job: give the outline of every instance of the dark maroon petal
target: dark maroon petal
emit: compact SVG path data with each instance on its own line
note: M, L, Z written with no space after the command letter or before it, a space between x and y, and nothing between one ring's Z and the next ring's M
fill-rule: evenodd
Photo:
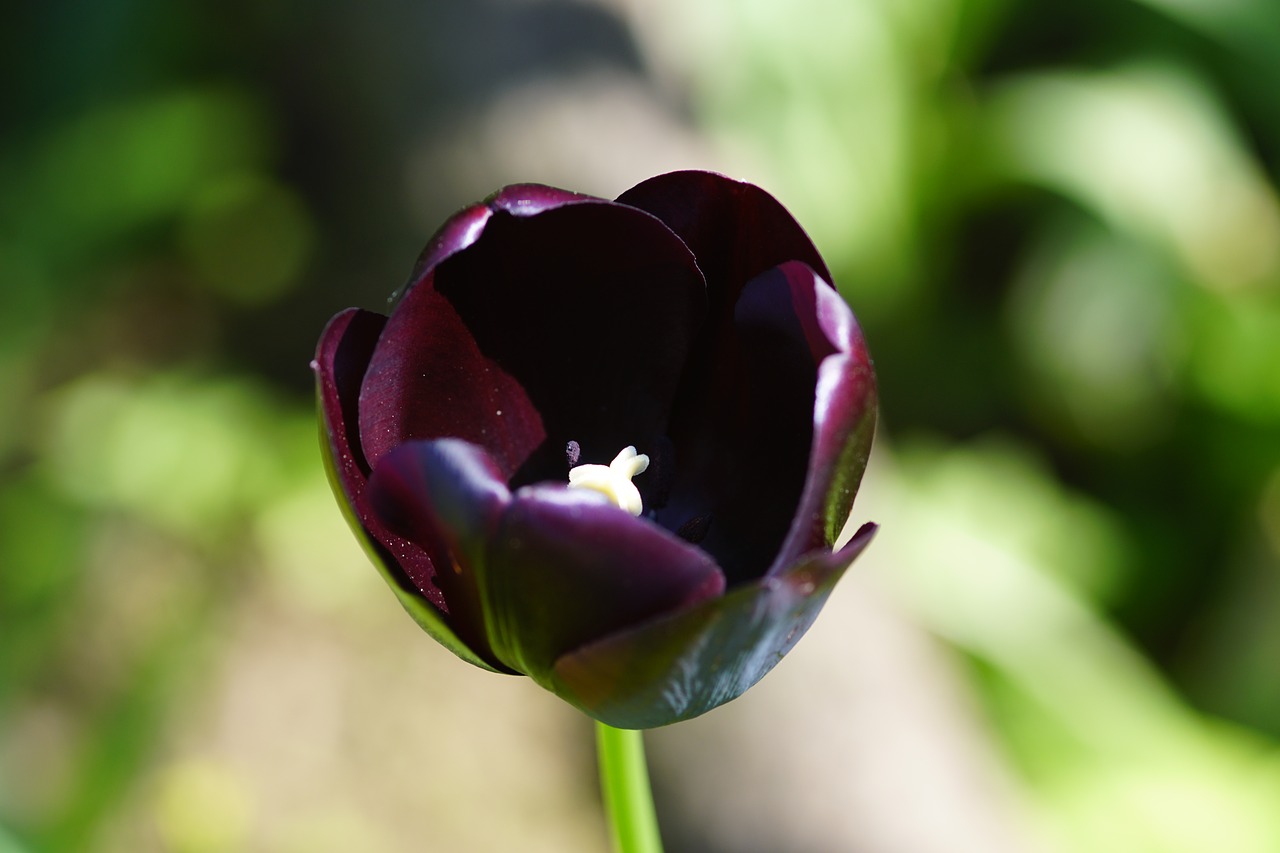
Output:
M398 447L382 458L369 483L370 502L376 514L390 529L411 540L441 538L450 556L466 553L482 554L487 542L496 536L498 521L512 498L498 466L484 450L457 438L431 441L413 441Z
M518 184L504 188L482 203L470 206L453 215L434 235L420 254L409 279L409 286L417 285L441 261L475 242L493 212L503 210L514 215L527 216L565 204L592 199L592 197L538 184Z
M724 576L706 553L644 520L633 517L591 491L539 484L519 491L489 547L487 563L481 571L480 583L492 645L504 662L546 684L555 659L566 651L669 611L685 608L724 592Z
M322 333L312 367L316 373L321 410L344 492L349 496L360 488L368 475L369 468L358 442L358 425L357 404L360 386L378 338L387 321L386 316L351 307L332 318Z
M362 447L372 468L393 448L411 440L456 437L489 449L507 479L546 438L541 417L518 380L482 350L453 305L427 280L407 293L388 322L371 359L360 393L359 419Z
M405 288L412 288L422 281L441 261L472 244L477 240L493 211L488 205L482 203L470 206L455 214L432 236L417 258Z
M502 210L493 213L476 243L443 261L426 280L406 294L379 341L362 393L360 408L362 445L372 464L390 448L414 438L459 437L488 449L506 476L518 483L564 478L563 449L571 439L580 442L583 462L607 462L625 445L647 446L663 434L689 346L704 313L705 292L701 274L687 248L656 219L639 211L609 202L584 200L519 217Z
M768 566L788 563L800 554L831 541L796 533L794 547L781 554L788 533L797 523L808 532L815 507L805 508L803 522L796 517L810 465L819 365L848 347L855 322L837 294L806 263L788 262L758 275L742 289L735 311L730 347L722 353L733 367L691 404L692 411L681 410L672 431L681 460L668 504L659 517L664 526L677 527L690 518L709 515L713 521L700 545L714 555L734 584L764 574ZM695 420L691 413L701 412L706 421Z
M477 566L483 564L490 541L495 538L501 517L512 500L499 467L485 451L472 444L452 438L433 441L414 441L401 445L383 456L369 481L369 502L377 518L391 530L410 542L436 544L438 573L436 580L448 600L450 621L472 635L487 636L477 583Z
M805 553L834 542L844 524L867 461L875 420L875 384L867 349L851 311L835 291L804 263L788 262L753 279L743 291L735 313L749 393L750 427L744 437L757 451L741 493L776 495L793 509L788 531L778 526L782 516L761 501L743 501L727 519L741 530L777 535L786 531L789 536L772 561L772 570L781 570Z
M864 525L838 554L814 554L779 573L733 589L725 595L600 640L561 657L555 664L550 689L594 718L618 728L652 728L695 717L741 695L774 667L792 648L811 625L843 571L869 543L876 526Z
M379 314L350 308L332 319L322 334L313 365L317 379L317 393L323 429L322 444L325 464L341 509L365 550L407 611L435 639L465 660L488 669L504 669L492 656L481 631L458 631L450 617L444 593L436 583L435 565L424 549L391 533L372 514L366 501L368 466L358 443L356 404L360 384L375 342L387 319Z
M709 297L708 319L696 340L675 405L669 431L678 473L660 523L677 530L691 518L710 516L709 536L700 544L714 555L733 584L763 574L779 552L803 488L810 443L817 364L826 353L807 352L791 333L770 327L789 323L796 334L809 336L809 351L826 335L811 317L813 305L788 305L784 294L756 294L761 306L740 305L747 283L788 261L800 261L829 283L830 273L806 234L777 200L759 188L710 173L690 171L657 176L624 193L618 200L657 215L691 247L706 277ZM769 299L781 303L785 316L777 323L768 323Z
M825 306L819 308L820 316L824 314L834 322L827 324L845 330L845 342L840 353L827 358L820 366L815 394L813 438L804 490L790 532L771 570L778 571L801 554L821 545L830 545L835 541L847 520L869 458L875 429L878 405L876 384L872 364L859 328L852 314L836 294L822 287L816 290Z
M658 217L690 247L706 277L712 316L729 316L742 286L761 272L791 259L807 263L829 282L833 280L815 246L792 216L773 196L758 187L709 172L683 171L652 177L622 194L616 201L644 210Z
M449 259L437 269L435 287L452 301L482 350L517 378L542 416L548 440L517 476L518 484L563 477L562 449L571 440L579 441L583 462L607 462L623 447L634 444L642 449L664 432L691 341L702 322L706 301L704 281L689 250L652 216L609 202L581 201L523 218L496 214L473 249Z

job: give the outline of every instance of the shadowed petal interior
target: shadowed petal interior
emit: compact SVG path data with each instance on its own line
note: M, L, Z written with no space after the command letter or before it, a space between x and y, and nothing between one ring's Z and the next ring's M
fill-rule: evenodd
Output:
M716 407L703 416L722 427L716 432L681 408L672 430L681 460L662 521L668 526L705 513L714 519L700 545L714 555L733 584L762 575L778 557L793 522L808 474L814 422L814 401L820 363L837 352L846 328L829 303L840 298L807 264L792 261L763 272L745 285L735 308L733 329L722 352L723 364L733 364L700 402Z
M496 212L474 246L445 260L434 272L434 288L449 301L487 362L519 384L541 419L547 440L523 461L514 481L517 485L564 477L563 449L571 439L579 442L584 462L607 463L621 447L636 445L642 452L664 433L691 341L704 320L705 286L694 259L680 240L650 215L609 202L580 201L525 217ZM405 397L431 394L432 378L405 374Z
M877 389L872 364L859 328L851 313L838 296L823 286L815 290L826 307L818 310L833 315L844 314L847 321L840 324L847 332L841 352L825 359L820 366L815 393L813 438L804 490L795 512L792 528L770 571L780 570L801 554L817 547L833 544L847 520L870 455L878 410Z

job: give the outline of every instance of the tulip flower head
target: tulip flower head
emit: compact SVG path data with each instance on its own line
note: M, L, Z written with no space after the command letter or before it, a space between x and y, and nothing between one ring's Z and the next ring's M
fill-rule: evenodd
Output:
M875 532L869 523L833 553L866 464L874 429L877 396L871 362L857 322L833 287L830 273L802 229L776 200L755 186L705 172L678 172L647 180L612 202L533 184L512 186L452 217L429 242L390 316L352 308L333 317L320 339L315 361L323 446L333 488L352 528L400 601L429 634L466 661L497 672L525 674L604 724L646 729L693 717L738 696L768 672L808 629L835 583Z

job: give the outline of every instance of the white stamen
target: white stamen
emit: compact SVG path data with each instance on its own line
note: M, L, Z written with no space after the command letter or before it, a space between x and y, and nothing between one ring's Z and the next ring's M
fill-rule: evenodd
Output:
M593 464L579 465L569 470L569 487L574 488L590 488L602 493L618 506L636 516L640 516L643 510L641 497L631 478L645 471L649 464L649 457L644 454L638 454L634 446L628 446L622 450L608 466Z

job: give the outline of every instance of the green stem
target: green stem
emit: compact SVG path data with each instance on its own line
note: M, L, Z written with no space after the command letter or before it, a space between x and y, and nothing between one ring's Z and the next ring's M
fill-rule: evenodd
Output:
M616 853L662 853L662 846L651 793L643 746L642 731L618 729L596 722L599 768L606 812Z

